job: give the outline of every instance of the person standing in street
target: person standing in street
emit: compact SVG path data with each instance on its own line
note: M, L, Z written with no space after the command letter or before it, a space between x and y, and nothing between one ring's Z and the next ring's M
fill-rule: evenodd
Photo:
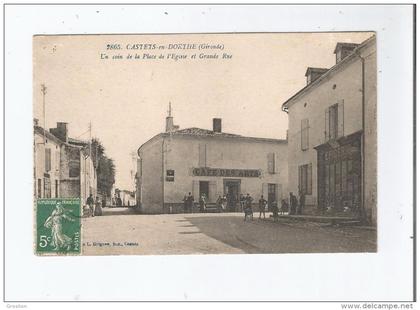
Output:
M294 192L290 192L289 196L290 198L290 208L289 215L295 215L296 213L297 204L297 200L293 193Z
M200 208L200 212L204 212L206 207L206 205L205 194L202 194L199 201Z
M245 204L245 198L243 194L240 194L239 200L240 202L240 208L241 210L239 211L243 212Z
M261 218L262 213L265 220L265 210L267 202L264 198L264 197L262 194L261 197L259 200L259 219L261 219Z
M191 193L190 191L187 198L188 205L187 203L188 207L188 212L193 213L193 210L194 198Z
M216 205L217 209L219 212L223 212L223 210L222 197L219 195L216 201Z
M90 213L90 216L95 216L94 213L94 200L92 194L90 194L86 201L87 206L88 205Z
M183 202L183 207L184 213L187 213L188 211L188 202L187 195L184 195Z
M302 215L305 207L305 194L301 189L299 192L299 203L298 214L301 215Z
M96 195L95 208L94 212L95 216L99 216L102 215L101 201L99 197L97 196Z

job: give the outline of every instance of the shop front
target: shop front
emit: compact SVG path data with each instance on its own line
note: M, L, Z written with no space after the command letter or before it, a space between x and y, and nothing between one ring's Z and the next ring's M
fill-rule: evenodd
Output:
M324 210L345 211L356 213L360 212L361 202L361 131L356 133L337 139L315 147L317 151L318 171L318 207Z

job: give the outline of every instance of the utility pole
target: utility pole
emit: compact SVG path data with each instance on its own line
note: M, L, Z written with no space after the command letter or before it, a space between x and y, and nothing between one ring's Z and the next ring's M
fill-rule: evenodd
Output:
M45 84L41 84L41 92L43 96L43 126L44 132L43 130L44 135L44 139L43 142L45 146L46 140L45 132L46 128L46 111L45 96L47 92L47 86L46 88Z
M91 146L92 138L92 125L90 121L89 124L89 154L92 161L92 150Z

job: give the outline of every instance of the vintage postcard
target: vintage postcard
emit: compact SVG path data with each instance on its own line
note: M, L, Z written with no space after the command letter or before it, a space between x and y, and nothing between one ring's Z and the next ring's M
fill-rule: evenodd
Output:
M377 252L377 89L376 38L374 32L274 33L65 35L37 35L33 37L33 136L34 163L33 186L35 220L34 249L38 255L128 255L294 253Z

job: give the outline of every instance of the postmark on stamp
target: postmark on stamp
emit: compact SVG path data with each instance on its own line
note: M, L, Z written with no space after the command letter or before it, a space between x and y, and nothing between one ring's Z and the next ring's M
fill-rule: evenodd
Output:
M35 249L37 254L61 254L59 255L71 254L76 255L81 253L81 214L80 199L50 198L45 199L38 199L36 205L36 245Z

